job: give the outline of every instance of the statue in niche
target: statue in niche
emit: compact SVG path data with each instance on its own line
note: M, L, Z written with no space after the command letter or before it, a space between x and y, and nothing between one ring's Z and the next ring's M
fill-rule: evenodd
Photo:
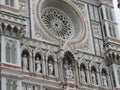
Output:
M82 69L81 67L81 79L82 83L86 83L86 79L85 81L86 77L83 67Z
M68 63L67 59L64 65L65 69L65 77L68 79L73 79L73 73L72 66L68 64Z
M68 75L69 79L73 79L73 72L71 64L68 69L68 73L69 72L68 74L69 76Z
M95 71L92 71L92 82L95 86L97 84L96 79Z
M39 73L40 73L42 68L41 65L42 67L41 62L38 56L35 61L36 67L36 72Z
M48 73L49 75L53 75L54 67L53 66L53 62L50 60L48 64Z
M107 84L107 79L105 73L103 73L102 76L103 82L103 86L105 87L109 86Z
M23 57L23 69L24 71L28 71L28 59L26 54L24 54Z
M65 76L68 80L69 79L68 74L69 73L68 70L68 61L66 60L64 65L65 71Z

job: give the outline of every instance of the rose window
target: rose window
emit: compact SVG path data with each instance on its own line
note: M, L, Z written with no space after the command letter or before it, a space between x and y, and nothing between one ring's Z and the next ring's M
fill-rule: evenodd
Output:
M81 45L86 41L87 35L87 29L86 25L85 17L74 3L70 0L37 0L35 11L35 17L36 27L38 32L43 34L43 38L49 41L52 41L57 44L60 42L62 43L62 45L69 43L72 45L76 46L74 47L79 47Z
M69 18L69 17L66 16L66 14L59 10L54 8L47 8L43 10L41 15L41 19L43 23L43 24L50 34L54 35L56 37L61 39L66 40L72 36L73 32L73 26Z

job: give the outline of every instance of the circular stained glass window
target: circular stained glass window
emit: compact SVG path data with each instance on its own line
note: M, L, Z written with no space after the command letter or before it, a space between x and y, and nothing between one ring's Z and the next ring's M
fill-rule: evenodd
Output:
M69 18L68 16L67 18L67 15L61 11L57 9L53 8L46 8L42 10L41 19L43 24L50 34L51 34L58 38L65 40L69 39L73 34L73 26Z

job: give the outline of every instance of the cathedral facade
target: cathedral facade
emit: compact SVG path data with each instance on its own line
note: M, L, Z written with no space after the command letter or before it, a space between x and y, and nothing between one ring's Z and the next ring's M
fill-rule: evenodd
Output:
M113 0L0 0L0 90L120 90L120 39L118 34L118 30L115 15L114 16Z

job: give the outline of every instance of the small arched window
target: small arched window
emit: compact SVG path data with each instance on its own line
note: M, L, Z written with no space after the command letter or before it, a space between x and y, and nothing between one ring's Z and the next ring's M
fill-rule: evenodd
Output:
M16 54L17 56L16 52L17 54L16 49L16 44L12 41L8 41L6 44L6 62L10 63L14 63L15 65L16 61Z
M10 44L8 42L6 45L6 61L9 62L10 62L10 49L11 51Z
M2 31L4 31L6 27L4 23L1 24L2 28Z
M5 4L9 6L14 7L14 0L5 0Z

